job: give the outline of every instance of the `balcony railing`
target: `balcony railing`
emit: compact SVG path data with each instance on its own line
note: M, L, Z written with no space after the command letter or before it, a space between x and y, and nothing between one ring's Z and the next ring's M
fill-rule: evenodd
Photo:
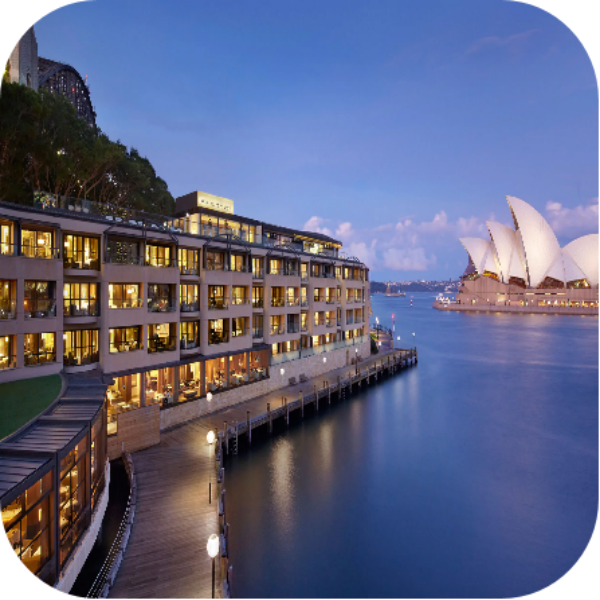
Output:
M186 302L187 301L182 301L180 305L180 311L183 312L195 312L199 311L199 303L198 299L194 299L194 300Z
M307 332L308 330L308 325L309 324L305 323L301 325L300 330L302 332Z
M3 300L0 304L0 319L16 319L16 300Z
M299 331L299 324L297 323L288 323L287 326L287 333L289 334L294 333L298 333Z
M246 273L250 272L250 269L245 265L232 265L229 270L232 272L237 272Z
M329 318L327 319L326 320L326 327L330 328L336 326L337 320L335 319Z
M346 325L349 325L354 324L354 320L351 318L347 319L346 320Z
M331 305L335 304L335 298L328 297L330 298L326 298L325 302L327 303L325 304Z
M140 342L137 340L125 340L127 341L115 342L110 343L109 348L109 353L117 353L135 351L141 348Z
M249 331L247 327L242 327L244 328L232 328L231 335L232 339L234 337L242 337L248 335Z
M175 312L177 309L177 305L175 301L164 299L148 299L148 312Z
M0 355L0 370L12 368L16 368L16 355L9 355L3 354L5 355Z
M96 300L83 300L63 299L63 313L64 317L94 317L99 315L99 311L100 303Z
M208 302L208 310L220 310L228 308L228 298L224 297L209 297Z
M309 280L309 274L305 272L302 272L301 275L301 282L308 282Z
M146 258L145 262L146 266L159 267L177 267L177 259L174 257L169 257L151 256Z
M254 270L252 271L252 275L253 279L263 279L264 277L264 273L263 269L257 269L259 270Z
M180 349L185 350L193 349L199 347L199 345L198 341L194 339L190 339L182 338L180 341Z
M7 256L15 255L17 246L13 243L9 243L1 242L0 245L0 255L9 255Z
M314 326L321 326L325 325L325 319L315 319L314 322Z
M207 270L214 271L229 271L228 266L226 263L207 260L206 267Z
M263 328L261 327L259 328L253 328L252 335L253 338L263 338Z
M253 298L252 303L253 309L262 309L264 304L262 298Z
M229 337L228 332L209 331L209 345L212 345L226 343L229 341Z
M65 354L63 354L63 365L68 367L73 366L78 366L95 363L99 362L99 351L92 349L85 348L83 349L76 349L74 353L72 350Z
M304 298L300 300L300 306L303 307L308 307L308 299Z
M97 252L89 253L91 252L69 250L63 252L63 265L65 269L95 270L99 270L99 260Z
M134 265L144 265L144 260L142 256L137 254L133 254L126 252L108 252L106 255L106 262L111 264Z
M288 276L297 277L299 274L299 272L297 268L293 268L287 267L285 269L285 275Z
M346 304L349 304L354 303L354 298L352 297L347 297L346 300Z
M281 335L286 332L285 331L285 326L282 324L278 325L271 325L270 330L270 334L273 335Z
M29 309L25 309L24 314L25 318L47 318L56 316L56 303L54 299L36 299L38 300L29 301Z
M21 245L21 255L29 258L46 259L59 259L59 248L41 245L39 246L34 246L26 244Z
M284 307L285 305L285 298L281 297L275 297L271 299L271 306L274 307Z
M193 263L190 265L186 265L180 264L180 274L183 275L192 275L197 276L199 273L199 271L197 263Z
M290 298L288 297L286 301L286 304L288 307L299 306L299 298Z
M326 297L318 295L320 296L314 296L313 299L314 303L320 303L325 302L325 298Z
M232 297L231 302L232 305L237 305L235 306L242 305L246 305L250 303L250 299L246 297Z
M285 273L285 271L283 267L270 267L269 272L270 275L284 275Z
M148 340L148 353L153 353L170 351L174 351L176 348L176 340L175 336L170 336L166 337L150 337Z
M141 308L143 305L143 301L141 298L121 299L109 298L109 309L120 309Z

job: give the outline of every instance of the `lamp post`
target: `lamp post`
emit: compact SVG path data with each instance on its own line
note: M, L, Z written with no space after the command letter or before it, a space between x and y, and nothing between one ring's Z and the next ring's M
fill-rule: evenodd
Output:
M209 556L212 560L212 598L215 599L215 559L218 554L220 542L218 534L213 534L208 538L207 547L207 551Z

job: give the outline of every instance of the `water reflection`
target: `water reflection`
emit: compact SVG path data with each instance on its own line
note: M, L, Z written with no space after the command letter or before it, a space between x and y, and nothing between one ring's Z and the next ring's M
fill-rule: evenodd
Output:
M272 497L269 503L272 505L273 515L280 537L280 542L285 544L293 525L292 520L294 508L295 487L294 474L295 470L294 457L294 447L288 438L282 436L276 443L270 458L270 484Z

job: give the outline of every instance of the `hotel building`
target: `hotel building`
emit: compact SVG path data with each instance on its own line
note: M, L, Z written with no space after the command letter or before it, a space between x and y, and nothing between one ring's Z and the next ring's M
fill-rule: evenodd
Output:
M598 269L599 265L598 234L592 234L577 238L562 248L549 224L531 205L515 197L506 196L514 225L514 229L495 221L486 222L490 239L476 238L461 238L461 242L469 255L469 265L462 278L462 285L456 297L456 304L446 304L436 303L434 307L452 310L483 310L488 307L507 312L547 312L571 314L598 314Z
M340 242L321 234L283 228L234 214L232 201L196 191L176 200L176 217L165 217L79 200L38 195L32 208L0 201L0 383L61 372L74 373L98 369L108 383L107 410L108 456L119 456L123 448L132 452L159 442L160 430L338 367L369 354L368 320L370 299L367 267L355 258L344 256Z

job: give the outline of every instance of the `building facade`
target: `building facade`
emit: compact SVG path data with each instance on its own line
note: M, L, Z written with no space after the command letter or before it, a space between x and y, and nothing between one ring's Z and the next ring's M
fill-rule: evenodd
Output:
M562 248L550 226L538 211L524 201L507 195L507 199L515 229L491 220L487 223L490 239L476 238L460 238L469 256L469 264L462 279L462 285L456 298L457 304L469 309L479 309L487 306L520 311L524 309L533 312L554 312L584 314L598 314L599 255L598 250L598 234L585 235L571 242Z
M213 408L230 405L286 385L304 375L308 377L351 362L357 356L369 355L368 322L370 296L367 266L342 254L341 243L324 235L287 229L251 219L178 201L178 217L164 218L79 200L46 198L29 207L0 203L0 382L60 372L77 372L99 369L112 379L108 393L108 443L111 456L120 454L123 445L131 451L159 442L161 429L194 418ZM208 394L215 396L211 406L207 401Z

